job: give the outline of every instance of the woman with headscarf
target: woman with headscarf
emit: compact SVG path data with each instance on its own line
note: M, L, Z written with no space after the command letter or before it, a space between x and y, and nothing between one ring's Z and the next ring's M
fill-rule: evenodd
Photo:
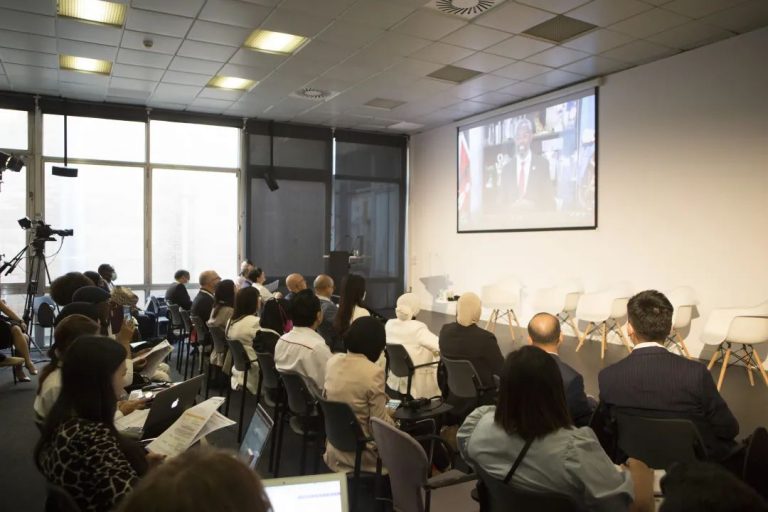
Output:
M432 363L439 361L440 350L438 343L438 337L430 331L424 323L415 319L420 311L420 301L415 293L406 293L398 298L396 305L396 318L388 321L385 326L387 344L396 344L405 346L414 366ZM415 398L429 398L441 395L437 380L437 364L416 369L412 378L411 395ZM407 377L397 377L390 373L387 382L390 388L404 394L407 390Z
M356 415L365 436L372 437L371 426L371 418L376 417L394 425L386 406L388 399L385 390L384 370L375 362L380 358L385 346L385 337L384 326L377 320L371 317L363 317L353 321L344 338L347 353L336 354L327 361L324 389L327 400L348 403ZM348 472L354 470L355 460L355 453L338 450L328 441L324 459L329 468L336 472ZM377 456L376 446L369 442L362 454L361 469L365 471L375 471Z
M504 360L494 334L478 326L482 307L480 299L476 294L470 292L462 295L457 302L457 322L444 325L439 333L439 348L443 357L450 359L467 360L472 363L480 378L482 387L494 387L493 375L500 375ZM475 406L475 400L462 400L449 396L449 401L454 407L454 413L460 417L468 413L470 408ZM493 396L486 393L485 398L492 402Z

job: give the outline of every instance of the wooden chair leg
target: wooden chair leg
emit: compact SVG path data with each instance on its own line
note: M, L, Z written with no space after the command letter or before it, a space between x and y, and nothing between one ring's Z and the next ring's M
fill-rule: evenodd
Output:
M763 367L763 363L757 351L753 349L753 350L752 354L757 364L757 367L763 378L766 385L767 387L768 385L768 375L766 372L765 368Z
M675 338L679 344L681 346L686 358L691 358L691 357L684 340L676 330L672 330Z
M507 313L508 326L512 341L514 343L516 342L516 338L512 323L513 318L515 319L515 323L519 325L515 316L513 310L508 310Z
M577 345L576 352L578 352L584 343L586 339L586 338L589 334L594 326L594 322L589 322L585 330L582 334L579 340L579 344Z
M632 350L632 346L627 338L624 333L622 327L618 322L619 321L614 320L617 332L618 332L619 336L624 344L628 351L630 354Z
M748 361L745 365L746 372L747 372L751 388L752 387L754 387L754 377L752 371L752 366L751 361Z
M607 322L603 322L602 325L602 329L601 350L601 360L604 360L607 340Z
M731 349L729 345L725 352L720 373L718 380L717 387L718 391L720 391L725 375L730 357L731 353Z
M707 366L707 369L711 371L714 366L714 365L718 358L721 354L722 344L715 349L715 350Z
M574 334L574 336L578 339L580 336L580 334L574 319L572 317L568 317L567 321L573 330Z
M487 322L486 325L485 329L491 331L489 332L494 332L495 326L495 320L494 318L497 313L497 309L493 309L495 310L492 310ZM492 323L493 324L493 328L491 328Z

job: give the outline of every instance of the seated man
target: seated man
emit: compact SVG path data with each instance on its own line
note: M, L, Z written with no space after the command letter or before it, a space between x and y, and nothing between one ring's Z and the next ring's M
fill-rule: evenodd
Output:
M170 286L166 291L165 298L168 303L177 304L181 309L190 310L192 306L192 301L186 288L186 284L190 281L190 273L185 270L178 270L174 275L175 283Z
M215 271L208 270L201 273L199 277L200 290L191 305L190 310L191 315L199 317L203 322L207 322L210 318L215 301L214 295L215 289L221 279Z
M235 280L235 289L238 290L247 286L251 286L252 282L248 280L248 275L254 268L254 264L250 259L246 259L241 263L240 268L240 272L238 276Z
M338 307L331 299L334 289L334 282L332 278L325 274L321 274L316 277L313 284L315 293L320 301L323 320L317 330L317 331L325 340L332 352L345 352L344 346L339 335L334 329L333 324L336 315L338 311Z
M318 392L324 388L326 364L331 353L323 338L315 330L323 320L319 299L309 290L303 290L294 294L290 304L290 314L294 329L280 337L275 347L275 362L277 370L288 370L296 372L306 377L313 382Z
M548 313L537 313L528 324L529 342L533 345L552 355L559 368L563 382L568 410L572 420L577 427L587 426L590 420L596 404L590 402L584 391L583 377L574 369L559 358L558 349L563 340L559 320L554 316Z
M288 289L289 293L285 295L286 300L290 301L295 293L307 289L306 279L301 274L297 273L292 273L286 277L286 286Z
M728 457L736 446L734 439L739 431L739 424L720 395L707 368L701 363L671 353L662 344L672 328L673 306L663 294L654 290L646 290L632 297L628 304L628 335L635 345L632 353L624 359L602 370L599 375L600 400L609 408L628 408L654 417L683 418L692 420L698 428L710 459L716 461L722 461Z
M111 293L115 286L114 282L117 278L117 275L115 271L114 267L107 263L99 265L97 270L99 274L105 282L107 291Z

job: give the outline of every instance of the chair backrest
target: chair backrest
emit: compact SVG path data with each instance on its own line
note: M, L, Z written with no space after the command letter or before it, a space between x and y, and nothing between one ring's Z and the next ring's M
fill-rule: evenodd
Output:
M615 298L612 304L610 318L619 318L623 317L627 315L627 306L630 298Z
M319 399L318 402L323 413L327 440L338 450L346 452L356 452L359 443L366 440L361 427L356 417L349 404L341 402L337 402Z
M407 377L413 374L414 370L414 366L409 354L403 345L395 344L387 344L385 348L388 357L389 371L397 377Z
M620 450L628 456L640 460L653 469L667 470L674 463L682 463L707 459L706 450L698 430L693 422L687 419L655 418L642 416L615 409L613 413L617 423L617 443Z
M310 391L301 375L295 372L287 371L279 371L279 373L286 391L288 407L291 412L298 416L310 416L316 409L316 399Z
M226 342L229 348L232 358L234 368L241 372L251 369L251 362L242 343L236 340L227 339Z
M45 507L45 512L81 512L81 508L77 504L69 492L62 487L49 482L46 483L47 493L47 497Z
M179 311L182 322L185 329L188 333L192 331L193 326L191 321L190 312L186 310L180 308Z
M53 306L46 302L42 302L39 306L37 312L37 323L42 327L46 328L50 328L54 327L55 314Z
M262 377L262 385L268 389L280 389L283 387L281 379L276 367L273 354L258 352L256 355Z
M176 304L172 303L168 303L168 310L170 314L171 324L172 322L172 327L176 328L180 328L184 326L184 323L180 313L181 311L180 307Z
M482 485L478 485L480 508L483 512L505 512L513 510L517 512L578 512L585 510L569 497L564 495L552 493L536 493L519 489L507 484L502 480L489 475L482 467L474 466Z
M210 338L208 326L206 324L201 318L195 315L191 315L190 319L197 333L198 343L205 345L210 344Z
M413 437L378 418L372 418L372 431L383 465L389 472L394 508L401 512L424 512L423 486L426 482L429 465L428 458L423 448Z
M516 308L519 304L522 285L518 279L514 277L508 277L496 283L482 286L480 295L483 306L494 309Z
M768 472L768 430L763 427L758 427L753 433L748 444L745 457L742 479L759 493L764 499L768 500Z
M579 299L584 294L580 290L575 292L570 292L565 295L564 302L562 310L574 314L578 306Z
M215 353L222 354L226 353L228 349L224 329L220 326L213 325L215 326L209 326L209 332L212 340Z
M694 311L695 305L682 305L676 307L673 314L672 325L673 329L683 329L687 327L691 322L693 318Z
M456 360L443 357L441 360L445 367L448 387L452 395L462 398L475 398L478 396L481 382L476 370L471 362L467 360Z
M768 341L768 316L737 316L732 320L728 330L727 341L746 344L753 344Z

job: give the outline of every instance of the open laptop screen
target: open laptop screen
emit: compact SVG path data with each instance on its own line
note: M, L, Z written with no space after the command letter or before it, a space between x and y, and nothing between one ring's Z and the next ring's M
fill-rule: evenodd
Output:
M256 467L263 452L267 445L267 441L273 425L273 421L265 411L259 403L253 415L240 447L240 456L249 466L252 470Z
M293 512L300 511L323 512L348 512L347 489L346 473L332 473L319 475L271 479L262 481L274 512Z

